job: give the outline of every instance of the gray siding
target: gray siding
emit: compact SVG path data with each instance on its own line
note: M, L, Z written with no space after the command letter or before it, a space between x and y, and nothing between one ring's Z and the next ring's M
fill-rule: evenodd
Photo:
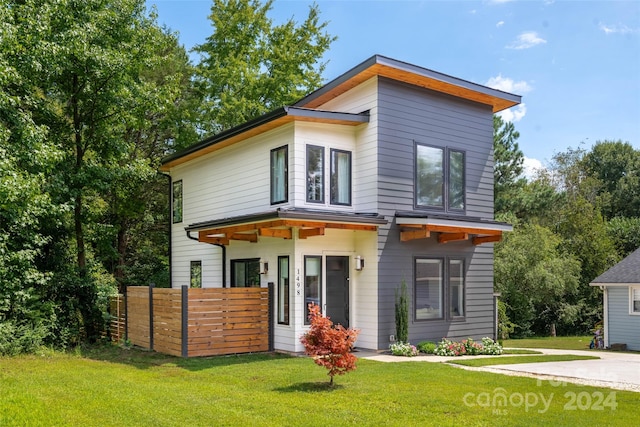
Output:
M608 288L608 321L609 345L616 343L626 343L629 350L640 350L640 316L629 314L629 288L625 286L613 286Z
M388 348L390 334L395 334L394 303L394 292L402 280L406 280L409 290L411 308L409 330L409 338L413 343L426 339L437 341L444 337L459 339L468 337L479 338L493 335L493 245L473 246L470 241L438 244L435 237L407 242L400 242L398 226L392 221L389 226L381 227L379 234L379 349ZM414 211L414 141L462 150L466 152L466 215L493 220L493 162L492 149L493 131L491 107L463 100L450 96L381 78L379 82L378 137L379 148L378 159L379 203L378 212L392 219L396 211ZM443 256L464 256L466 268L466 316L463 321L439 320L415 321L413 310L413 263L416 256L434 257Z

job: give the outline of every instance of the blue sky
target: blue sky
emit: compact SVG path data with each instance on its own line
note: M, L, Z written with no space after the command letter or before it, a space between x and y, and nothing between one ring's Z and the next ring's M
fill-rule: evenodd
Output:
M640 1L520 1L498 0L470 1L317 1L323 21L330 21L326 31L338 37L324 58L328 63L324 76L329 81L373 55L379 54L523 96L523 104L504 113L504 118L513 121L520 134L519 145L531 164L548 162L554 153L581 146L588 149L598 140L624 140L640 149ZM147 0L148 5L156 4L159 22L179 33L180 41L189 50L213 32L208 18L211 0ZM270 16L276 24L292 17L297 21L305 20L311 0L275 0Z

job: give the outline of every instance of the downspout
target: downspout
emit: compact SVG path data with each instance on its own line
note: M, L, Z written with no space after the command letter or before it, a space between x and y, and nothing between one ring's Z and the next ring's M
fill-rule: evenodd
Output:
M222 250L222 287L226 287L226 246L221 244L213 243L211 243L212 245L220 247ZM199 242L199 238L191 236L191 231L187 230L187 237L192 240L197 241Z

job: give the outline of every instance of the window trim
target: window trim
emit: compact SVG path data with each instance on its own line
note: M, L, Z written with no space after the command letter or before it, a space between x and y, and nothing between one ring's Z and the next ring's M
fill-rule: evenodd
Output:
M290 256L278 256L278 269L277 274L278 274L276 306L276 313L277 323L280 325L290 325L291 299L290 295L291 275ZM282 283L283 277L281 267L282 266L281 262L286 260L287 268L286 285ZM283 303L283 311L281 311L280 305L281 299ZM280 320L283 313L283 320Z
M414 322L423 322L444 321L461 322L466 321L467 307L467 286L466 273L467 261L465 257L455 256L443 256L445 257L419 255L413 257L413 318ZM440 286L441 298L441 315L437 317L425 319L421 319L417 317L417 288L418 284L416 279L417 275L416 270L418 260L435 260L440 261L441 265L442 282ZM462 265L462 287L463 309L463 315L456 316L451 313L451 261L460 261Z
M183 192L183 179L172 182L171 202L172 212L172 223L177 224L183 222L184 218L184 211L183 207L184 203ZM179 203L179 209L180 215L179 219L176 219L176 198L177 188L179 188L179 199L178 197Z
M318 305L322 312L323 306L323 300L322 296L323 288L323 255L304 255L303 262L304 262L303 269L303 305L302 309L303 313L303 325L307 326L311 324L308 318L308 309L306 300L307 298L307 260L314 258L319 260L318 269L319 267L318 276Z
M306 174L305 179L306 186L305 187L306 198L306 202L310 203L319 204L325 204L325 147L311 144L306 144L306 161L305 170ZM314 148L321 150L321 178L320 182L321 188L321 195L320 200L311 200L309 197L309 150Z
M190 263L190 280L189 287L192 288L202 288L202 261L200 260L191 260ZM194 268L195 266L199 266L198 277L194 277ZM199 283L199 286L194 286L194 279L197 279Z
M230 260L230 271L231 275L230 280L230 287L235 288L246 287L244 288L253 287L261 287L261 281L259 277L258 281L257 286L247 286L247 282L246 280L247 276L245 276L245 282L244 286L238 286L235 284L236 280L235 274L236 276L234 265L240 262L245 263L245 274L246 272L246 265L250 262L257 262L259 267L260 258L241 258L235 259Z
M330 194L329 201L331 205L338 206L352 206L352 202L353 190L352 186L353 182L353 156L352 151L333 148L330 148L330 161L329 180ZM349 158L348 190L349 188L348 202L334 202L334 194L332 182L333 176L332 172L334 169L334 153L343 153L348 154Z
M640 316L640 308L638 311L634 310L634 301L640 301L640 286L629 286L629 314L633 316ZM634 290L638 293L637 297L639 298L635 300L634 299Z
M428 210L451 213L465 213L467 205L466 179L467 171L467 155L466 150L441 146L420 142L414 140L414 160L413 164L414 168L413 174L414 196L414 208L417 210ZM418 163L418 146L426 147L441 150L442 154L442 205L423 205L418 203L418 172L419 168ZM451 178L451 153L461 153L463 158L462 187L463 208L453 208L450 206Z
M270 204L272 205L286 203L288 202L288 149L288 145L284 145L270 150ZM274 153L281 151L279 150L284 150L284 175L283 179L284 181L283 200L274 200L274 187L275 183L274 168Z

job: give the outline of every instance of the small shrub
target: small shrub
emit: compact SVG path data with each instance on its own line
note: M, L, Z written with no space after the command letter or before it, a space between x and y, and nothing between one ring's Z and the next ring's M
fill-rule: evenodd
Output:
M398 356L403 356L410 357L417 356L419 353L417 348L409 343L401 342L397 342L390 345L390 349L392 354Z
M405 280L402 280L400 287L395 290L395 312L396 334L397 343L404 343L408 341L408 324L409 320L408 307L408 295L407 286Z
M351 328L347 329L340 325L334 326L332 321L327 317L323 316L318 305L313 304L309 304L309 316L311 323L311 327L309 331L301 337L300 341L304 345L306 354L313 357L314 363L329 370L328 374L330 377L330 385L333 385L333 380L335 375L342 375L352 370L356 370L356 362L357 358L351 352L359 331Z
M466 349L463 343L456 342L452 341L444 337L438 344L435 350L434 349L434 354L441 356L460 356L466 354Z
M44 344L44 340L49 334L48 330L43 325L19 324L12 321L0 322L0 356L11 356L28 353L34 353Z
M502 354L503 350L501 345L490 338L484 337L482 339L482 343L475 342L473 339L469 338L460 342L455 342L443 337L434 350L434 354L441 356L483 355L498 355Z
M435 349L436 349L436 345L434 342L428 341L423 341L419 343L418 343L417 347L420 352L428 354L433 354Z
M489 355L499 355L503 353L503 349L501 345L492 339L488 337L484 337L482 340L483 351L482 354Z

